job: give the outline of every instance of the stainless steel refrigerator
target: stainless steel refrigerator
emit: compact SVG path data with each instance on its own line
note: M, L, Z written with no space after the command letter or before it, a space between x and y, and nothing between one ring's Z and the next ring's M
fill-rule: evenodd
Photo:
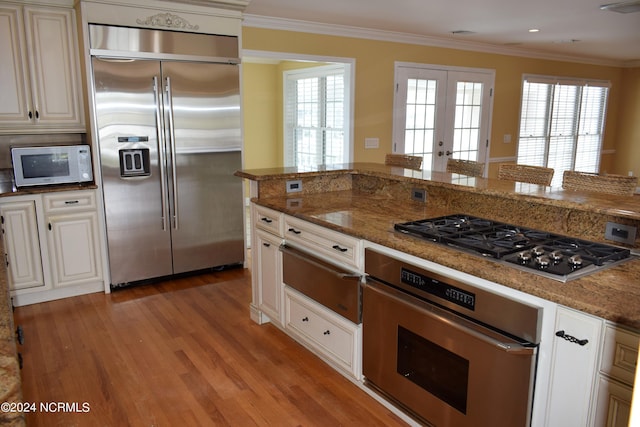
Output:
M109 50L109 31L122 32L122 29L91 28L92 58L96 128L98 137L108 245L111 285L120 286L149 279L244 262L244 244L242 180L232 174L241 167L239 76L238 64L162 59L163 54L135 53L128 57L122 57L122 50ZM168 46L181 45L172 41L173 32L126 29L127 34L137 34L123 43L127 49L134 43L151 36L154 46L162 36Z

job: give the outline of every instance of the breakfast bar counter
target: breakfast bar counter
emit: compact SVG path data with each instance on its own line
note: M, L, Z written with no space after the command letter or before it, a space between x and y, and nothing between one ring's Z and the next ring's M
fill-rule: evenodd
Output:
M423 240L395 231L393 224L452 214L464 213L576 237L604 242L604 222L611 220L637 226L640 221L640 196L622 197L575 193L541 186L431 172L429 181L415 176L424 172L367 164L305 173L288 170L239 171L235 175L252 180L252 200L257 204L408 254L514 289L636 329L640 329L640 259L634 256L628 261L564 283L528 272L498 264L494 260ZM286 193L282 180L301 180L303 191ZM420 185L426 189L427 202L411 200L410 192ZM638 249L637 241L631 248L634 254Z

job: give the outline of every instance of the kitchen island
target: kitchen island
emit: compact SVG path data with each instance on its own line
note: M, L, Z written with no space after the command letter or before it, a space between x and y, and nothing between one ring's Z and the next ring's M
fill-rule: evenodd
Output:
M609 222L640 227L640 196L625 197L566 191L542 186L428 171L417 171L375 164L319 166L316 170L303 172L293 168L281 168L241 171L235 175L251 180L253 201L258 204L334 230L412 255L623 325L640 330L640 260L635 257L627 262L565 283L497 264L492 260L426 241L394 231L394 224L451 214L463 213L599 242L614 243L604 239L605 223ZM426 202L414 201L411 196L414 189L424 189L427 196ZM287 181L299 181L301 191L286 192ZM636 235L635 244L627 245L635 254L640 248L640 236Z

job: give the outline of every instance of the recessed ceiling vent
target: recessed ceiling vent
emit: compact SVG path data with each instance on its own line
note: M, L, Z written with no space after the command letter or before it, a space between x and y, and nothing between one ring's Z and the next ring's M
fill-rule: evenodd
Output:
M640 0L631 0L633 1L628 1L613 3L602 5L600 7L601 10L611 11L621 13L629 13L640 12Z

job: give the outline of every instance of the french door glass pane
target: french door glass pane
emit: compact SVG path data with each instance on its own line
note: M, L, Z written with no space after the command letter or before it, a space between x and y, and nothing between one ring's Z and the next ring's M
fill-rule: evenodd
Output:
M405 129L405 136L404 153L423 156L423 165L430 165L431 154L434 141L434 134L436 107L436 99L437 81L426 79L408 79L407 84L406 118Z
M456 85L456 99L454 123L453 153L452 158L468 160L477 160L480 134L481 120L482 94L483 84L478 82L469 82L459 81Z

